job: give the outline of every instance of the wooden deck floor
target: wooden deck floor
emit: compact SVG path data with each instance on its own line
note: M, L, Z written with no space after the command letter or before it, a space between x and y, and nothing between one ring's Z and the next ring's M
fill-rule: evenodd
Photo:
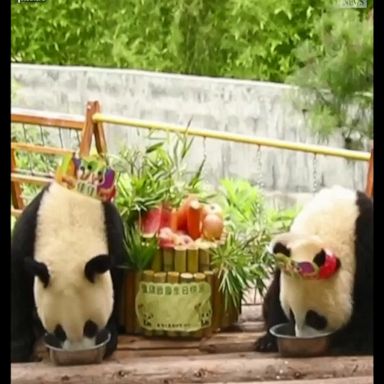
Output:
M253 351L253 343L263 332L259 306L252 305L244 308L238 327L230 332L221 333L204 340L180 340L158 339L130 336L124 336L120 338L118 351L109 359L100 365L67 367L55 367L45 358L41 363L21 364L12 364L11 369L12 384L21 384L43 383L48 384L60 383L71 384L137 384L156 383L160 384L193 383L232 383L299 384L373 384L373 357L327 357L304 359L284 359L275 354L260 354Z

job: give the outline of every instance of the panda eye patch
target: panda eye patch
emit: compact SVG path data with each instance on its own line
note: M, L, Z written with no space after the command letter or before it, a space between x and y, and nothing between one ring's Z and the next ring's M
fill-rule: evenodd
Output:
M313 260L313 261L317 266L321 267L325 262L326 258L326 254L324 250L322 250L318 253L317 253Z
M273 247L273 253L275 254L280 253L288 257L290 257L290 253L291 253L290 249L280 242L277 242Z
M88 165L87 168L88 170L92 170L92 165Z

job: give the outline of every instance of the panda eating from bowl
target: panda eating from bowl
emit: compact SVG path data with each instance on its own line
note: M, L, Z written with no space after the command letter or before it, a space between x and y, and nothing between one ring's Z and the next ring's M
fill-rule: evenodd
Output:
M289 232L276 236L270 246L271 252L275 255L278 267L265 297L263 305L263 314L268 332L256 341L256 351L267 352L277 351L276 338L268 331L274 325L290 322L292 326L292 333L300 337L308 337L327 332L331 333L331 353L342 354L373 354L373 201L363 193L336 186L321 191L306 205L293 222Z
M106 357L116 349L118 329L117 318L118 296L122 280L121 272L115 267L123 262L124 254L122 221L116 207L106 198L100 199L86 195L61 182L54 181L37 195L25 209L17 221L12 234L11 255L11 362L25 362L33 360L34 345L39 335L35 332L42 326L47 334L46 338L52 346L68 350L77 350L84 349L97 345L109 333L110 338L106 348ZM95 166L100 163L92 157L89 161L70 158L68 163L71 167L72 176L76 178L77 170L87 168L90 174L102 175L106 168Z

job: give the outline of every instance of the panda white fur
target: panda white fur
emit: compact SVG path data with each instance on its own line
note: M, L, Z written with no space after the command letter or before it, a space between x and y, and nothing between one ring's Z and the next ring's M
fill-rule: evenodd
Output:
M94 345L107 329L112 335L107 347L106 355L110 355L116 348L118 327L116 313L122 277L116 266L122 263L124 257L123 238L123 228L120 216L112 203L103 203L97 200L69 190L53 181L50 186L44 189L25 209L16 224L13 232L11 257L12 275L11 299L12 305L11 326L11 358L13 362L31 361L36 336L33 315L36 306L38 317L43 327L50 337L50 342L65 349L80 349Z
M307 261L316 263L321 268L324 264L327 253L336 256L335 273L327 279L300 279L276 269L273 280L264 299L263 314L268 329L277 324L290 321L297 336L307 336L326 331L333 332L332 345L333 351L345 354L372 354L373 300L373 201L363 193L336 186L322 190L306 205L293 222L289 232L278 236L272 241L271 248L275 254L282 253L297 262ZM277 351L275 338L268 332L256 342L256 351Z

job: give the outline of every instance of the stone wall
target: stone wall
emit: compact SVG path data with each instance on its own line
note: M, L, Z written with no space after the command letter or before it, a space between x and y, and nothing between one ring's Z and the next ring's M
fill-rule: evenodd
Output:
M185 125L191 120L192 127L232 132L306 143L317 143L306 126L302 114L292 108L290 87L279 84L249 81L164 74L129 70L12 64L12 77L17 85L17 94L11 106L67 113L83 114L86 102L93 99L99 100L105 113ZM313 191L315 174L318 186L337 184L360 189L365 187L368 163L321 156L315 162L312 154L264 148L259 152L255 146L212 140L195 139L189 162L191 168L199 163L205 154L207 158L206 177L215 182L222 177L240 177L259 182L279 200L289 201L289 196L299 196ZM132 128L107 126L106 131L110 151L117 152L122 144L135 144L143 141L144 132ZM328 144L334 146L342 146L341 138L333 138Z

